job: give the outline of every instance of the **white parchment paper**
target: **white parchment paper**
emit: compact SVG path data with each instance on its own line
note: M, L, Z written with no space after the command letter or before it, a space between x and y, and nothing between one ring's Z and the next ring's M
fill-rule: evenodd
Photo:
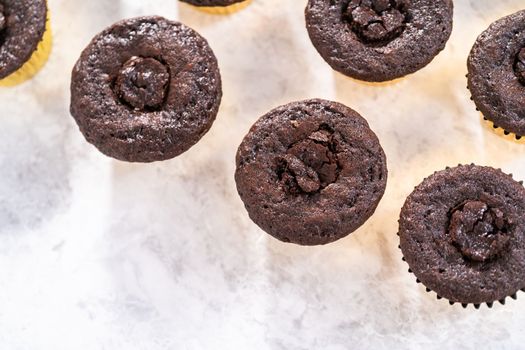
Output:
M303 11L306 0L255 0L247 9L230 16L206 15L174 0L49 0L55 42L52 55L44 70L31 81L16 88L0 89L0 348L10 350L133 349L328 349L520 349L525 342L525 295L493 308L466 309L436 300L408 272L397 246L397 219L406 195L431 172L463 162L498 167L525 180L525 146L502 139L482 124L466 88L466 57L476 37L494 20L525 7L523 0L455 0L455 28L446 49L427 68L394 84L380 87L363 84L333 72L312 47L305 29ZM106 158L85 142L68 112L70 71L81 51L94 35L120 18L154 13L184 22L206 37L217 55L222 72L224 96L216 123L199 144L177 159L155 164L127 164ZM252 123L261 115L280 104L313 96L336 100L351 106L367 118L387 153L390 173L388 189L374 217L349 237L327 246L307 248L277 242L251 223L237 195L233 178L235 150Z

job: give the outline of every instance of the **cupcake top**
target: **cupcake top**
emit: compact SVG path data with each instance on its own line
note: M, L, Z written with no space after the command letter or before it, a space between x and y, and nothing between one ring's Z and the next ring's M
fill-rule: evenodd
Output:
M400 220L400 246L404 256L412 271L425 286L452 302L481 304L501 300L525 287L525 204L525 188L511 177L498 170L488 167L470 165L453 168L438 172L423 181L408 198L402 210Z
M212 6L210 7L217 6L229 6L240 2L247 1L245 0L180 0L182 1L191 4L195 6Z
M216 58L205 39L193 30L180 23L167 20L161 17L139 17L118 22L96 36L84 51L73 70L71 88L71 112L86 139L107 155L121 160L137 162L148 162L167 159L177 156L191 147L209 130L216 116L222 95L220 75Z
M0 79L5 78L20 68L28 61L42 39L45 30L47 17L47 6L45 0L0 0Z
M524 101L525 91L525 10L503 18L495 22L479 36L471 51L468 61L468 85L475 103L477 107L485 117L506 130L520 136L525 136L525 105Z
M332 68L350 77L373 82L387 81L407 75L424 67L444 48L452 29L453 3L449 0L309 0L305 11L308 33L315 47Z
M377 138L363 118L356 112L341 104L323 100L316 99L291 103L272 110L256 122L239 147L236 160L237 166L235 177L239 194L252 220L264 230L282 241L305 245L325 244L346 236L362 225L374 212L384 192L387 179L386 158Z

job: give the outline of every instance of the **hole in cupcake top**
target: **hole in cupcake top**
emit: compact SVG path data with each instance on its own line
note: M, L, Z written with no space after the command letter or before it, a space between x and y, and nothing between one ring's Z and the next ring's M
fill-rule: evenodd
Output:
M503 212L497 208L489 207L485 202L472 200L465 202L452 211L448 231L451 242L455 245L465 258L478 262L483 262L491 259L497 256L507 245L509 241L509 224Z
M326 125L322 125L319 129L308 136L304 139L293 144L289 147L285 155L278 158L276 171L280 182L287 193L292 194L312 194L320 191L337 180L341 169L338 159L336 149L337 143L334 132Z
M170 74L167 66L160 61L154 58L146 58L134 56L124 63L116 78L114 88L116 94L122 103L128 105L134 109L142 111L147 110L156 110L160 108L164 102L166 97L170 78Z
M360 39L363 43L375 45L384 45L401 35L406 26L408 19L408 8L410 4L410 0L351 0L348 5L344 10L343 16L350 24L352 30Z
M525 85L525 47L523 47L518 53L516 56L514 68L515 73L521 84Z

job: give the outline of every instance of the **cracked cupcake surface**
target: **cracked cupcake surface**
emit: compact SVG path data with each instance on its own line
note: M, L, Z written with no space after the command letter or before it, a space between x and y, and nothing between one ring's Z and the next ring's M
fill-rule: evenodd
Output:
M448 233L453 244L456 245L466 259L473 261L483 262L495 258L505 249L509 239L508 232L513 222L508 222L503 212L498 208L491 208L485 202L476 200L467 201L458 208L454 209L451 215Z
M71 87L71 112L85 138L103 153L116 159L133 162L151 162L172 158L188 150L208 131L216 117L222 94L220 75L216 58L205 39L188 26L159 17L139 17L118 22L95 37L84 51L73 69Z
M47 11L46 0L4 0L0 2L0 80L7 77L21 68L30 60L33 54L42 40L46 29Z
M488 167L470 165L453 168L438 172L424 180L407 199L401 213L399 234L401 250L413 273L426 287L434 291L441 297L464 304L492 303L514 294L525 286L525 189L521 184L499 170Z
M395 79L417 71L427 65L443 49L451 34L452 26L453 5L451 0L309 0L305 12L307 29L311 40L319 53L332 68L353 78L374 82L381 82Z
M352 29L363 42L368 43L385 43L394 39L400 35L404 29L408 18L407 12L410 0L351 0L343 14L349 22Z
M470 53L468 60L468 86L475 104L484 117L505 130L519 136L525 136L525 106L523 96L525 96L525 9L500 19L490 25L477 39Z
M387 179L386 158L377 138L363 118L353 110L341 104L324 100L315 99L291 103L272 110L257 121L246 136L239 148L236 160L237 166L235 177L239 194L252 220L269 234L283 241L304 245L314 245L330 243L347 235L359 228L374 212L384 192Z

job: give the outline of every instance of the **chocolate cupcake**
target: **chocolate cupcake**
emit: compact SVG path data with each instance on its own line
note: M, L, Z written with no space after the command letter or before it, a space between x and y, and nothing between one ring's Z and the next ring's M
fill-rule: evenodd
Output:
M209 130L217 114L222 94L220 75L216 58L205 39L188 26L159 17L139 17L118 22L97 35L83 52L73 70L71 88L71 112L86 140L96 146L102 153L120 160L135 162L153 162L172 158L188 150Z
M452 29L453 4L451 0L309 0L305 11L307 29L312 42L325 61L334 69L350 77L371 82L380 82L392 80L417 71L427 65L444 48Z
M210 13L215 14L226 14L238 11L248 5L252 0L180 0L180 1L196 6L200 10Z
M525 135L525 105L523 96L525 96L525 10L503 18L490 25L488 29L481 34L474 45L468 59L468 86L472 94L472 99L485 118L494 123L495 128L503 128L507 134L513 133L518 139Z
M279 240L304 245L317 245L329 243L346 236L361 226L374 212L384 193L387 180L386 158L377 138L364 119L355 111L339 103L316 99L287 104L277 108L258 119L239 147L236 159L237 166L235 176L238 192L252 220L265 231Z
M508 296L515 297L516 292L525 287L525 204L525 190L523 186L501 171L488 167L468 165L437 172L423 181L407 199L401 212L399 233L401 250L408 265L419 281L425 285L428 291L435 291L439 297L447 298L452 303L473 304L477 307L482 303L487 303L490 307L494 301L503 301Z
M45 0L0 0L0 86L12 86L23 82L35 75L43 66L49 57L51 46L51 33L47 25L47 6Z

